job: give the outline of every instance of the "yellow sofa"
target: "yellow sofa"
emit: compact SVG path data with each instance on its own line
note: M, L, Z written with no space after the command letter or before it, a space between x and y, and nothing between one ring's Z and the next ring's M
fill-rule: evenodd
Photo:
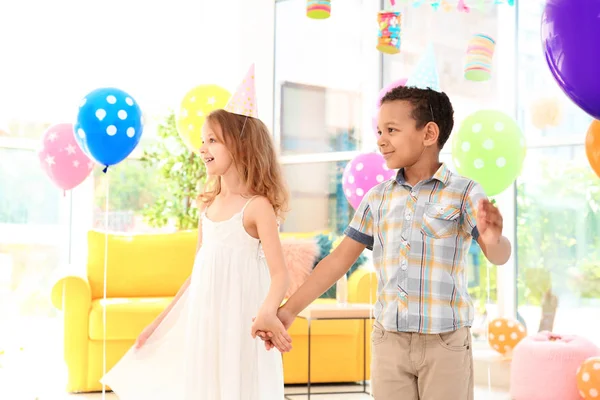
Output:
M52 301L55 307L63 312L64 340L64 358L68 372L67 391L72 392L88 392L101 390L100 380L103 367L103 307L106 306L106 369L110 369L122 356L134 342L139 333L166 307L191 272L196 247L197 233L193 231L164 234L125 235L108 234L107 281L107 301L103 301L104 279L104 263L106 234L92 230L88 235L88 256L87 267L82 275L69 275L58 280L52 290ZM352 382L362 380L363 372L363 357L362 342L364 336L362 321L315 321L312 327L312 382ZM286 383L305 383L307 379L307 326L305 320L297 319L290 329L294 349L283 357ZM349 278L349 302L368 302L374 297L368 293L377 285L373 274L360 269ZM366 354L370 360L370 348ZM366 333L370 333L370 323Z

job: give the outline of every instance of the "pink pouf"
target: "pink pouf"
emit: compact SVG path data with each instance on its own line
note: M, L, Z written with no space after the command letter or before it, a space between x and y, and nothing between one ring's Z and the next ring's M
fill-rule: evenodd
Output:
M577 368L589 357L600 355L600 348L584 338L571 335L560 335L547 332L541 332L535 335L523 339L514 349L511 370L511 386L510 390L513 400L580 400L576 379Z

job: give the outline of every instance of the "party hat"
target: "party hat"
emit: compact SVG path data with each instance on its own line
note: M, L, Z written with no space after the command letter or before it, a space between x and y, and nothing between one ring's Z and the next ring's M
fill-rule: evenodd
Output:
M430 44L423 57L422 57L413 73L406 82L406 87L414 87L422 89L426 89L429 88L437 92L441 92L435 56L432 44Z
M225 108L226 111L237 114L255 118L258 118L255 84L255 66L252 64L245 77L232 96Z

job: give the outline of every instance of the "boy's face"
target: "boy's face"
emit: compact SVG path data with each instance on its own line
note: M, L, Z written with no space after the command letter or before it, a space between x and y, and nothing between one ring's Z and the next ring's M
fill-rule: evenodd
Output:
M426 148L437 144L437 135L432 135L431 123L427 124L421 129L417 129L415 120L412 115L413 107L408 101L402 100L397 100L382 104L379 114L378 122L379 138L377 143L389 169L398 169L412 166L418 162Z

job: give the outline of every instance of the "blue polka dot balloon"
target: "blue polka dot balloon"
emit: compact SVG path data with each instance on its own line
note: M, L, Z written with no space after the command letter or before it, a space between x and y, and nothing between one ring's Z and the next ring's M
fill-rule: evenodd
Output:
M143 131L142 112L136 101L128 94L120 89L112 88L101 88L93 91L84 97L80 105L76 123L74 127L74 134L77 142L84 152L98 163L107 167L118 163L125 159L135 148L139 143Z

